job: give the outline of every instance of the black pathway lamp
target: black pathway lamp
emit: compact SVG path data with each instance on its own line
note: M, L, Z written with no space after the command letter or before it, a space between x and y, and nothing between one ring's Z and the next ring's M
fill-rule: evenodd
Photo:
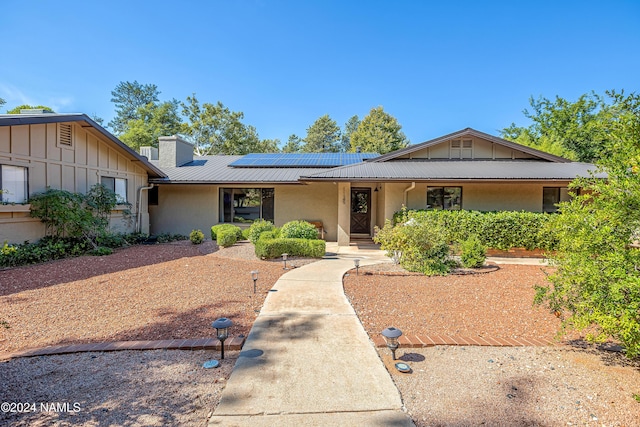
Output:
M253 281L253 285L254 295L256 292L256 285L258 278L258 273L260 273L256 270L252 271L251 272L251 276Z
M221 343L221 359L224 359L224 342L228 337L228 329L234 324L231 320L225 317L216 319L212 324L212 328L216 328L216 334L218 339Z
M398 347L399 347L398 338L402 335L402 331L394 327L389 327L382 331L383 338L384 337L388 347L392 353L393 360L396 360L396 356L395 353Z
M283 253L282 256L282 260L283 258L284 265L283 269L286 270L287 270L286 262L287 262L288 255L287 253Z
M356 259L358 258L354 259L354 263L356 270L356 274L358 277L360 263L360 259Z

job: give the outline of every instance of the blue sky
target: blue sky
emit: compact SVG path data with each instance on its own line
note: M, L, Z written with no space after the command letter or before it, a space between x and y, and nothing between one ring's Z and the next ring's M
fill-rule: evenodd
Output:
M0 97L7 101L5 109L24 103L49 105L58 112L81 112L102 117L107 122L115 115L110 93L121 80L157 84L161 100L183 99L195 92L200 102L222 102L232 110L245 112L245 123L255 126L262 138L278 138L284 143L292 132L304 137L307 128L321 115L328 114L342 126L354 114L364 117L372 107L380 105L397 118L413 144L467 127L494 134L511 123L528 124L522 113L530 97L563 97L574 101L582 93L612 89L639 90L640 62L640 0L580 1L331 1L279 0L150 2L136 1L36 1L4 3L0 17L0 38L4 41L0 72Z

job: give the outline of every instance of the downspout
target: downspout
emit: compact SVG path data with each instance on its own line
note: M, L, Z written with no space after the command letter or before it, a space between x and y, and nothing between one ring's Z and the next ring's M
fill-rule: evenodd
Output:
M410 186L404 190L404 196L403 203L406 208L408 201L408 192L416 188L416 183L412 181L411 186Z
M138 189L137 210L136 232L140 232L141 228L141 222L142 214L141 210L142 200L142 191L151 189L155 186L152 182L150 185L145 187L141 187Z

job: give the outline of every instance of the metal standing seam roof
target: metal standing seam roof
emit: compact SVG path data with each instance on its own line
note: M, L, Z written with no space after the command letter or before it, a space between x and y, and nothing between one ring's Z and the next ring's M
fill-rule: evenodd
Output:
M168 179L149 180L155 183L202 183L281 183L300 184L299 177L303 175L310 175L327 170L327 168L274 167L270 168L261 167L252 168L248 167L237 168L228 166L243 157L238 155L213 155L209 156L195 157L193 161L178 167L162 167L162 171L167 175ZM151 161L152 164L158 165L159 161Z
M592 172L596 173L596 166L592 164L575 162L567 163L554 163L542 161L449 161L396 160L384 162L367 162L360 164L341 167L309 175L301 175L301 181L346 181L357 180L386 181L400 180L409 181L432 180L572 180L579 176L587 177ZM596 174L597 177L606 178L605 174Z

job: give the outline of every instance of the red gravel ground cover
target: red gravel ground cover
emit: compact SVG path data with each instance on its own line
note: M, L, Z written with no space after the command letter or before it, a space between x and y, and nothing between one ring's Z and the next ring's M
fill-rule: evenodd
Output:
M248 334L267 293L283 272L281 264L258 260L253 254L253 246L247 243L212 253L207 253L218 248L210 241L208 246L196 246L187 241L168 244L135 246L119 250L108 256L85 256L42 264L0 271L0 353L48 345L127 340L149 340L211 337L214 332L210 324L218 317L228 317L234 321L231 335ZM252 270L259 270L258 293L254 295L250 274ZM224 257L228 252L233 258Z

